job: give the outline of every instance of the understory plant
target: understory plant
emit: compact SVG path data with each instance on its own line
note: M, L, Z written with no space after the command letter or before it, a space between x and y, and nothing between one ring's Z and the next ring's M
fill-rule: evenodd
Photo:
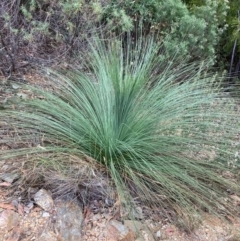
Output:
M207 0L195 1L173 0L163 1L165 0L141 0L135 1L127 0L123 1L115 0L111 0L103 9L102 19L106 21L108 28L119 31L120 28L123 32L129 30L134 33L139 33L139 22L141 22L142 31L146 34L153 33L157 34L160 42L164 39L163 43L166 53L165 58L170 57L177 50L179 55L183 55L191 61L196 59L201 60L207 58L216 58L220 38L227 28L226 19L227 11L229 7L228 1L220 0Z
M59 170L63 172L66 165L66 155L72 156L87 160L100 165L115 185L119 199L122 205L132 206L137 198L142 204L151 206L160 207L167 212L170 208L179 214L183 212L188 213L206 211L216 213L235 213L234 208L227 198L227 189L236 192L240 189L233 179L227 178L232 166L237 166L237 162L231 162L234 157L232 146L236 135L238 120L234 112L235 102L220 89L219 76L207 73L208 62L186 64L183 56L182 60L172 58L168 63L162 63L161 53L153 39L140 38L137 44L132 44L130 36L127 42L119 39L108 41L101 41L97 38L91 45L91 49L83 70L78 70L54 72L48 69L46 75L52 88L42 89L27 85L21 86L30 97L13 108L6 106L0 114L1 130L11 130L10 134L1 140L2 144L13 143L19 147L0 152L0 159L24 157L26 162L30 157L36 165L41 164L49 170L51 164L56 165L65 164ZM30 145L33 136L37 140L34 145ZM55 155L59 157L53 162L50 157ZM39 158L43 155L48 153L48 158ZM83 164L79 163L78 169L83 169Z

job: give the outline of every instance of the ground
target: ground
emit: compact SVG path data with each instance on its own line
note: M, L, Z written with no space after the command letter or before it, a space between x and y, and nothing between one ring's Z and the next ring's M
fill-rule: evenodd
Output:
M11 186L1 186L0 213L5 212L9 217L8 228L0 231L0 241L17 241L44 240L42 235L47 233L50 236L45 240L52 241L57 240L54 235L56 234L53 226L54 218L56 218L54 212L48 211L50 212L45 211L35 203L21 204L21 202L13 198L6 195ZM240 220L235 219L231 222L225 221L207 214L203 217L203 221L196 226L195 229L188 233L175 225L163 219L159 214L158 221L154 221L150 219L145 221L141 220L137 221L137 225L142 224L142 228L139 229L144 239L137 239L137 240L152 241L156 240L175 241L236 241L240 240ZM105 241L109 240L113 241L122 240L127 241L136 240L136 237L130 236L124 239L119 238L117 231L114 227L115 224L121 225L121 223L128 227L128 223L133 221L118 222L111 214L110 207L108 211L105 208L105 212L93 213L90 209L84 216L82 230L83 234L83 238L78 240L92 241L99 240ZM2 219L2 215L0 215L0 223L2 228L4 223ZM16 216L11 216L13 212L19 217L15 222ZM2 181L0 185L4 185ZM117 220L121 220L120 216Z
M207 213L201 219L196 219L175 223L170 221L157 212L152 211L148 219L144 221L141 217L136 218L136 226L139 226L139 231L142 235L129 233L125 236L121 236L118 230L132 224L133 221L124 219L120 214L116 215L113 210L113 206L97 210L92 207L86 207L82 210L84 214L81 226L83 236L81 240L92 241L98 240L125 241L138 240L151 241L155 240L176 241L240 241L240 219L228 217L228 220L218 218ZM56 216L54 212L45 210L30 198L28 202L22 201L21 197L15 193L9 196L9 194L13 186L14 180L6 180L0 177L0 235L0 241L16 241L45 240L56 241L56 231L54 228L54 222L56 222ZM14 97L16 94L15 90L19 89L18 83L11 83L10 88L6 88L5 82L0 89L0 97L1 103L8 101L12 101L14 106ZM0 162L0 175L13 172L22 165L14 160L7 162L4 161ZM48 88L43 79L36 75L26 76L22 78L37 86ZM235 205L240 206L240 198L233 194L229 194L234 201ZM17 91L17 97L25 98L27 93ZM1 150L12 147L2 145ZM41 236L46 231L48 236ZM95 200L94 206L99 201ZM143 210L141 206L138 209ZM1 229L2 227L6 227L5 229Z

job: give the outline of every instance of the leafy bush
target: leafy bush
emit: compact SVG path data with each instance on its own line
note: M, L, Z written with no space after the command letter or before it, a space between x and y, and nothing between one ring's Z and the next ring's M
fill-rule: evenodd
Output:
M239 35L240 27L240 22L238 19L239 2L238 0L232 0L230 1L226 0L224 1L218 1L218 7L216 8L216 12L215 17L211 15L211 11L209 11L210 15L203 13L210 23L215 20L216 24L210 24L210 26L222 26L218 29L222 32L218 33L219 36L214 38L218 40L219 44L217 45L215 50L217 54L218 60L218 66L223 67L228 70L230 65L232 54L232 52L235 40L238 40L235 51L235 57L240 53L240 33ZM191 11L195 14L196 10L198 11L199 8L209 8L209 1L193 0L183 0L188 6ZM240 63L238 58L235 58L235 64ZM216 17L219 21L216 22ZM215 4L216 6L216 1Z
M68 57L76 57L80 52L81 56L87 48L87 43L95 31L101 31L106 36L112 36L114 32L120 34L130 31L135 39L142 33L146 35L151 34L157 35L160 43L164 38L163 49L165 58L171 58L172 54L178 52L179 56L184 55L190 60L210 58L215 58L216 53L215 49L218 44L220 35L225 29L225 17L227 5L226 1L205 0L203 4L190 9L180 0L143 0L133 1L129 0L123 1L114 0L102 1L98 0L84 1L71 0L67 1L59 0L55 1L45 0L22 0L15 3L15 0L3 0L0 4L0 12L2 13L0 19L0 54L1 70L5 76L11 76L11 73L28 64L41 64L48 65L54 62L70 60Z
M144 0L134 1L121 1L113 0L106 5L103 16L104 16L110 26L119 28L132 30L135 22L138 29L138 22L143 20L143 32L148 33L157 32L160 39L164 38L165 53L170 56L178 50L179 55L188 53L187 57L192 60L194 59L215 58L216 56L216 50L221 34L226 30L226 16L228 5L226 1L204 0L200 4L188 9L186 5L180 0L170 0L166 1L160 0L154 0L148 1Z
M225 42L225 51L231 51L233 44L236 39L238 40L238 50L240 53L240 20L238 16L238 12L240 9L239 2L237 1L230 1L230 8L228 12L227 19L227 21L229 28L227 29L225 37L228 37L228 42L226 39ZM230 38L230 42L229 40Z
M2 140L3 143L14 143L19 145L31 142L31 135L38 136L40 141L38 147L28 147L1 152L0 159L4 159L16 156L25 156L39 162L39 157L35 153L55 153L60 157L59 152L82 158L87 156L104 166L114 182L121 202L129 204L136 195L145 203L175 209L179 214L179 207L189 213L201 210L219 212L234 213L234 209L231 203L222 198L227 189L238 190L239 188L233 181L224 178L224 171L229 170L227 160L232 158L230 149L237 127L232 110L234 103L214 83L216 77L207 75L204 70L208 63L187 64L179 61L177 65L169 63L168 68L163 68L164 64L158 56L158 48L151 39L138 41L137 46L133 45L129 36L126 47L122 49L122 40L112 40L104 44L98 40L91 46L90 61L86 64L87 72L52 73L51 81L53 89L48 91L25 86L35 97L21 103L18 110L5 110L0 113L0 123L7 123L14 128L9 137Z
M240 18L238 12L240 9L239 2L235 0L229 2L230 6L230 8L227 15L227 20L228 28L221 40L221 55L219 56L225 60L226 58L228 62L224 64L228 69L231 62L231 58L234 57L233 62L233 66L232 72L237 71L235 72L239 71L238 76L240 75L240 57L239 59L240 51ZM236 40L236 46L233 50L235 43ZM234 66L236 66L236 69L234 69Z
M47 65L54 63L60 60L62 61L66 58L74 55L74 51L76 52L85 50L85 41L90 36L97 24L99 17L98 6L92 1L89 5L83 1L72 0L68 1L59 0L55 1L45 0L23 0L19 1L11 0L3 0L0 4L0 10L1 14L0 21L0 62L2 63L0 68L4 75L8 77L23 66L30 65Z

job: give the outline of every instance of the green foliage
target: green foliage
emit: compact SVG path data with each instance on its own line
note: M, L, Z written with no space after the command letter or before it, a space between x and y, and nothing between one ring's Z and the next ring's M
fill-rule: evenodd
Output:
M57 59L57 55L64 56L74 56L86 49L86 40L92 36L95 31L100 31L107 36L124 33L131 31L133 39L142 34L147 35L153 34L158 37L160 44L164 39L163 48L164 54L166 62L174 52L180 56L184 55L190 61L192 60L210 58L215 59L216 55L216 48L219 44L219 40L226 27L225 21L228 4L226 1L207 0L201 1L188 1L188 6L181 0L140 0L136 1L128 0L124 1L114 0L109 0L105 1L95 0L86 1L70 0L69 1L61 0L52 1L48 0L21 0L19 6L13 4L14 8L10 8L2 7L1 11L6 13L4 19L0 20L0 32L5 42L17 46L24 52L31 52L35 60L42 53L39 59L49 59L49 53L53 54L52 59ZM12 56L16 56L16 53L8 54L11 62ZM7 46L10 52L15 48L12 46ZM8 0L4 0L8 6ZM26 51L26 46L30 49ZM23 57L23 53L18 55ZM18 41L19 43L13 44Z
M228 28L224 36L223 41L224 46L223 47L226 54L231 54L231 53L233 46L235 40L238 39L238 43L237 47L239 52L240 52L240 19L238 19L238 15L237 11L240 10L240 8L239 1L235 0L233 0L229 2L230 6L230 8L227 15L227 20Z
M224 1L214 1L206 0L204 5L197 7L193 8L194 15L200 18L204 19L205 23L206 23L206 27L204 35L205 41L205 47L206 51L213 54L216 53L218 45L219 42L222 34L223 34L227 27L226 22L226 17L228 6L228 4Z
M160 0L154 0L148 1L144 0L134 1L129 0L125 1L119 1L115 0L108 3L105 8L103 16L112 27L122 28L122 30L131 29L131 28L135 22L143 21L143 32L157 32L160 39L164 38L166 42L164 43L165 47L165 52L170 55L178 49L179 55L188 53L190 59L216 58L216 53L215 49L219 41L220 37L226 28L225 21L228 5L226 1L206 0L197 5L195 3L200 1L187 1L191 6L190 10L181 0L170 0L166 1Z
M158 47L152 39L138 41L136 46L132 44L129 36L126 45L122 49L122 39L118 41L113 39L105 44L97 40L92 45L90 55L90 61L86 63L86 72L73 71L66 74L53 73L51 80L53 90L49 91L36 89L29 86L25 86L36 98L23 102L20 110L0 111L0 123L7 122L16 130L17 138L12 133L7 142L27 143L31 133L43 140L40 148L26 148L1 152L0 158L25 155L35 157L36 152L57 153L68 153L72 155L87 156L105 166L116 186L120 200L126 202L136 195L145 203L175 209L179 214L179 207L190 213L201 210L217 212L235 213L232 204L224 201L223 196L227 189L238 190L238 186L231 180L224 178L224 171L229 169L226 161L232 158L229 147L237 129L232 109L235 103L214 84L216 76L210 76L203 71L208 66L207 62L188 65L183 62L174 63L175 59L165 68L158 53Z
M229 67L233 46L236 39L238 40L237 44L237 48L238 54L240 51L240 20L238 20L238 16L237 12L240 8L239 1L237 0L230 0L232 1L225 0L217 1L213 1L216 7L217 3L217 8L214 14L210 9L205 9L210 7L209 2L211 1L193 0L183 0L188 6L190 10L196 14L196 10L198 11L199 8L205 8L204 12L202 14L206 19L208 23L216 22L213 24L208 25L217 28L219 28L217 32L218 36L217 38L210 34L211 38L218 40L218 44L215 50L218 56L218 64L221 68L222 63L226 69ZM210 14L206 14L207 11Z
M21 11L27 24L28 24L28 28L23 29L26 35L31 35L32 37L27 39L37 40L34 38L39 38L39 34L41 35L50 37L54 40L62 41L71 43L71 39L82 34L89 28L94 24L94 19L90 17L95 15L90 13L92 10L92 6L84 5L84 1L74 0L67 1L59 0L54 2L47 0L31 0L31 1L21 5ZM80 16L85 13L85 20L82 24L83 19Z
M65 60L82 50L86 50L85 42L95 29L102 29L98 24L101 16L102 8L100 1L89 1L67 0L69 1L61 0L54 1L46 0L21 0L16 2L15 0L2 0L0 6L0 12L5 14L0 17L0 64L0 70L8 79L12 73L25 66L24 62L28 64L39 64L43 65L47 63L48 65L56 61L59 61L59 57Z

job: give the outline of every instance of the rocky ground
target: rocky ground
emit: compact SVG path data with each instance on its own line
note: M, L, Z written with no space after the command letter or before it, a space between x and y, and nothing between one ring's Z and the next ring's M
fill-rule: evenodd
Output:
M47 190L41 189L34 193L32 201L24 205L17 199L7 197L7 191L11 186L11 182L7 182L5 177L0 177L2 181L0 184L1 188L0 211L0 241L29 241L33 240L40 241L78 241L76 240L97 241L155 241L159 240L172 241L235 241L240 240L240 220L236 220L232 223L224 221L206 214L202 222L189 234L185 232L175 225L163 219L159 216L159 222L152 219L144 220L140 218L137 220L127 220L118 215L113 215L112 211L113 207L110 207L104 211L95 212L89 207L82 209L81 204L73 200L69 201L65 200L53 200L50 193Z
M139 204L135 213L135 221L131 220L124 216L117 201L109 205L108 200L93 200L89 206L83 206L78 200L69 200L60 198L54 198L50 191L40 188L33 188L29 185L28 190L29 196L23 200L22 196L15 193L15 195L9 195L15 184L19 178L20 173L15 171L19 168L20 163L12 160L10 162L0 161L0 241L76 241L80 240L93 241L155 241L159 240L172 241L240 241L240 219L233 219L229 216L229 222L207 214L201 219L197 218L176 223L172 222L158 210L147 210ZM17 98L26 98L28 94L23 92L19 91L20 86L14 83L5 88L0 89L1 103L11 102L14 109L14 104ZM27 76L27 81L36 85L43 86L44 80ZM235 204L240 207L240 198L235 195L229 195ZM1 146L0 151L6 146Z

